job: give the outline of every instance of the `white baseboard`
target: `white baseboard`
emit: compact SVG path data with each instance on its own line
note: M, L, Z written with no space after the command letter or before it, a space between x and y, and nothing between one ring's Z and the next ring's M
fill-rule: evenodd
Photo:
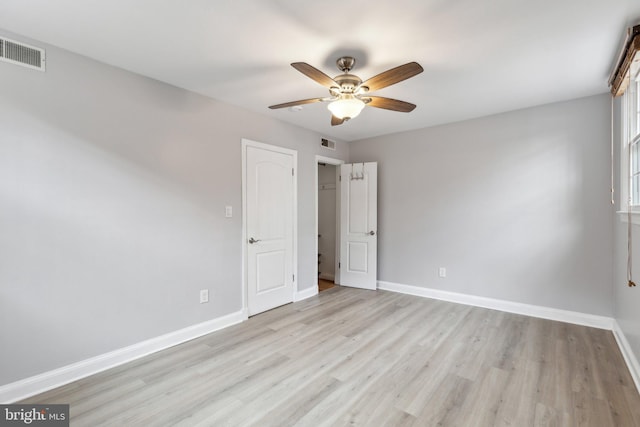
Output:
M319 278L325 280L334 281L335 279L335 275L333 274L321 273L319 276Z
M294 302L297 302L314 296L318 294L318 286L316 285L317 286L312 286L301 291L297 291L294 296Z
M12 403L80 379L176 345L241 322L247 320L247 313L243 310L222 317L191 326L123 348L50 371L6 385L0 386L0 403Z
M640 365L625 335L615 319L613 322L613 333L633 379L637 390L640 392Z
M496 310L535 317L553 320L609 330L613 330L614 318L546 307L476 296L415 286L394 283L390 282L378 281L378 289L424 297Z

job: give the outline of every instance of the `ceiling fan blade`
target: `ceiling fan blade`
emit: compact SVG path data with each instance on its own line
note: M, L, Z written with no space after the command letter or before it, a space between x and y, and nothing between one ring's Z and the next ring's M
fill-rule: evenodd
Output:
M372 96L368 97L372 100L365 105L369 106L390 110L402 112L410 112L416 108L416 105L406 102L394 99L382 97Z
M344 123L345 119L341 119L337 117L332 115L331 120L331 125L334 126L339 125L343 123Z
M368 87L370 92L375 91L402 81L412 77L424 71L422 67L416 62L411 62L386 71L371 78L362 83L359 87Z
M302 105L312 103L319 102L323 101L323 98L312 98L310 99L300 100L269 106L270 109L276 109L285 108L298 105Z
M297 62L290 65L295 68L295 69L304 74L318 83L327 88L339 87L341 86L330 77L321 71L310 65L306 63L302 62Z

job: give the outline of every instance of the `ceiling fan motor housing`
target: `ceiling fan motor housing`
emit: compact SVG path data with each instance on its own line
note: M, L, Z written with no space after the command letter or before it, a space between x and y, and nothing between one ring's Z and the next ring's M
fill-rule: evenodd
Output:
M363 82L358 76L350 74L341 74L334 78L335 82L339 84L341 88L339 88L341 93L354 93L356 89Z

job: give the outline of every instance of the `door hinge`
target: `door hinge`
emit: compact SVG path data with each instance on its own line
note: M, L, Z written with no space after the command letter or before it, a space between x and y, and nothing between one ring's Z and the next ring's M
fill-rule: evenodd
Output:
M292 279L294 283L295 281L295 275L292 275Z
M338 268L340 269L341 267L341 263L339 262Z
M339 180L341 183L341 175L339 175Z
M296 176L294 174L294 168L292 168L292 176Z

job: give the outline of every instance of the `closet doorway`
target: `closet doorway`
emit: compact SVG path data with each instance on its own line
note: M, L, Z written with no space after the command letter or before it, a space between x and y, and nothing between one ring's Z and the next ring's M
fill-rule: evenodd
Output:
M318 288L320 292L331 288L340 283L339 275L340 225L339 215L340 211L340 187L339 176L340 170L339 165L345 162L316 155L316 204L317 210L316 214L317 258L317 268Z

